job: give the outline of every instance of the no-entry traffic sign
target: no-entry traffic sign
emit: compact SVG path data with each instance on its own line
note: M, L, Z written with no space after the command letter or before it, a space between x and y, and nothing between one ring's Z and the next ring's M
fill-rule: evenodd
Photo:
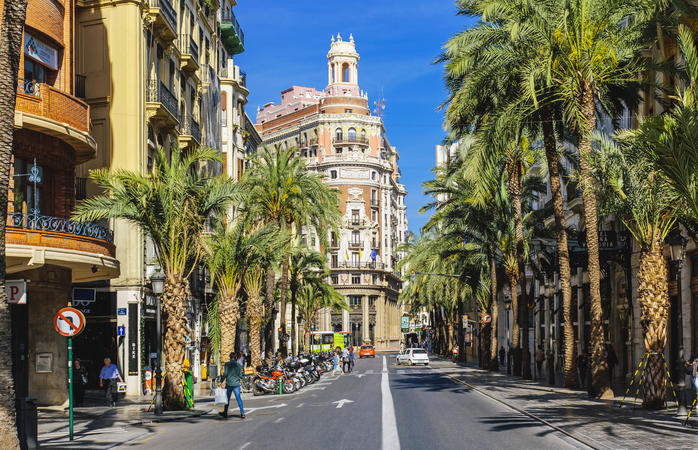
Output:
M85 318L82 312L72 307L66 307L59 310L54 319L54 326L57 332L63 336L69 337L73 337L79 334L85 328Z

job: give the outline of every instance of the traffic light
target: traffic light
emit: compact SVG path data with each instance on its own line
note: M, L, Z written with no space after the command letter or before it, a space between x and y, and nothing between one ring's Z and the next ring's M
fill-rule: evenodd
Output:
M281 328L278 328L278 338L281 343L284 339L283 340L284 335L283 328L279 327Z
M415 270L411 270L410 273L410 279L413 283L414 282L416 277L415 274Z

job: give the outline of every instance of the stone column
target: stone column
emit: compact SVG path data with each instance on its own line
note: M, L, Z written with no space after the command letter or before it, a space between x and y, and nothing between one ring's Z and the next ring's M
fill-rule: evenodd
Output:
M362 296L362 339L365 340L369 338L369 297L369 295Z

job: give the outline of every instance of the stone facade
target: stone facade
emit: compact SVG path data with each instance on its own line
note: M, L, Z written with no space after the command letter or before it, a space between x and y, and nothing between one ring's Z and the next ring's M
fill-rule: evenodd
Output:
M328 54L328 85L322 92L308 87L295 86L283 92L281 105L268 103L257 114L257 126L265 145L279 145L285 148L296 147L298 157L303 158L309 169L325 175L327 184L339 191L342 218L338 234L329 236L329 246L326 250L331 270L330 282L344 296L351 309L342 313L320 312L314 326L317 331L352 331L354 345L369 341L379 348L397 348L401 337L400 320L403 313L397 299L402 287L401 275L395 266L402 256L397 247L406 239L407 225L405 199L406 189L399 181L398 152L388 141L381 116L371 114L366 93L361 91L358 84L358 56L353 38L346 42L338 35ZM302 230L309 246L320 247L311 230Z

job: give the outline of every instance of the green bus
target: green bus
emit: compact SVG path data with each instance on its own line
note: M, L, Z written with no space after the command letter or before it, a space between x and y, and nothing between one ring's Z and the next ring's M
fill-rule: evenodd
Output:
M352 346L352 336L350 332L315 331L309 333L310 337L310 349L311 353L318 353L331 352L334 348L339 347L343 350L346 347Z

